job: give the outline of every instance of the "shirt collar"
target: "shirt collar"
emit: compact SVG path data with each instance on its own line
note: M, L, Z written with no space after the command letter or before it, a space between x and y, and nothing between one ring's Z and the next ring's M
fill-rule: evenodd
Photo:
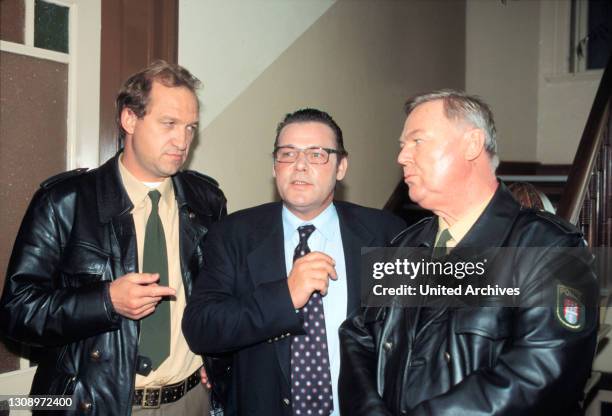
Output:
M436 238L436 242L444 228L448 229L455 244L458 244L469 231L484 211L489 203L493 195L492 196L472 210L462 218L457 221L451 226L441 217L438 217L438 232Z
M174 198L174 191L172 181L169 177L163 181L155 188L150 188L135 177L124 165L122 161L122 156L119 159L119 169L121 178L127 194L135 208L143 205L147 197L148 199L148 193L153 189L157 189L161 195L161 199L167 206L171 206Z
M310 224L314 225L324 238L329 241L333 239L334 236L333 231L334 230L333 223L339 218L334 204L332 202L328 207L312 220L306 221L302 220L294 214L283 204L282 213L282 217L284 229L284 235L285 241L289 241L297 230L298 227L303 225Z

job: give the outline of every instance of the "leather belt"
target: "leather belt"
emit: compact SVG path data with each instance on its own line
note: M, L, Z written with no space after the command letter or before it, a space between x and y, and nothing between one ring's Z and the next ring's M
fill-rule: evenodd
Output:
M142 408L158 408L163 404L175 402L181 398L194 387L200 383L200 371L199 369L183 380L179 382L163 386L150 386L134 390L133 406L142 406Z

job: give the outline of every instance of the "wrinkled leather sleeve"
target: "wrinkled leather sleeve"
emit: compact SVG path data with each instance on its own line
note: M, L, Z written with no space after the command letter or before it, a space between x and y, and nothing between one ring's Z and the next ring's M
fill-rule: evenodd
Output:
M182 322L183 333L192 351L202 354L212 354L236 351L244 347L265 341L270 338L289 332L298 332L303 331L301 323L293 308L285 275L279 275L277 279L256 286L250 291L237 295L236 288L245 286L250 277L245 270L239 270L244 260L236 256L236 248L231 246L230 238L224 238L223 228L213 227L204 244L204 267L196 281L192 295L187 305Z
M341 414L352 415L392 416L391 412L387 409L377 389L377 345L375 333L370 325L381 325L381 321L366 325L366 309L362 309L347 319L341 326L339 331L341 350L341 358L340 373L338 385Z
M63 241L69 232L65 227L73 213L67 209L60 212L54 205L49 189L40 189L34 196L23 220L15 242L6 277L5 285L0 303L0 327L2 332L10 338L24 343L39 346L54 346L66 344L92 336L96 334L118 328L119 317L114 313L108 294L108 282L100 281L74 288L65 287L60 280L59 266L63 247Z

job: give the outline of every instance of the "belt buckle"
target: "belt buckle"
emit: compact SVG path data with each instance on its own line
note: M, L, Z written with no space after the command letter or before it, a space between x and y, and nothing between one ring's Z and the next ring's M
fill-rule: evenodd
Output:
M162 397L161 398L162 392L162 386L151 386L147 387L144 387L143 393L142 404L141 403L142 408L153 409L160 408ZM151 400L148 400L149 396L155 393L157 391L157 399L155 404L150 404Z

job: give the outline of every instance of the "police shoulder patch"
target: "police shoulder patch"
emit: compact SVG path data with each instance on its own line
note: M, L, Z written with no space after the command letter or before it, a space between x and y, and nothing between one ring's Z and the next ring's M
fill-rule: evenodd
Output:
M581 293L577 290L561 284L557 284L556 309L556 317L562 326L573 331L579 331L583 329L585 324L585 308Z

